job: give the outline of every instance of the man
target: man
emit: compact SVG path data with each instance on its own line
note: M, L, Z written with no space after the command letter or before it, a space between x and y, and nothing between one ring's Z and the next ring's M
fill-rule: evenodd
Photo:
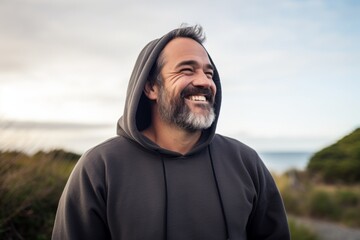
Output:
M165 239L178 240L272 239L277 240L290 239L286 217L282 201L273 179L255 151L236 140L215 134L221 100L221 89L219 76L215 66L202 44L204 39L201 26L178 28L160 38L149 43L141 52L135 66L129 83L124 113L118 122L118 136L99 145L84 154L72 172L59 203L52 239L150 239L158 240Z

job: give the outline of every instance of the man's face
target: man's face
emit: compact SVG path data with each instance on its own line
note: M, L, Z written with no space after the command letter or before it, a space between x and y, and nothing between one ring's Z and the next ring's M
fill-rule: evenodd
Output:
M213 108L216 91L216 86L212 79L213 75L213 68L206 52L202 46L194 40L187 38L176 38L169 43L164 49L162 55L164 64L161 71L162 83L160 87L157 102L160 115L165 122L172 124L188 131L194 131L210 127L215 118L214 108Z

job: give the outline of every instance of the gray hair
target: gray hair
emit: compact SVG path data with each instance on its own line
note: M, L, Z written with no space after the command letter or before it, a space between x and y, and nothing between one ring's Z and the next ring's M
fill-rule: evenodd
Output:
M183 24L179 27L181 28L176 29L171 32L170 33L170 40L177 38L182 37L190 38L196 41L202 45L206 38L204 33L203 30L202 26L198 25L190 26Z

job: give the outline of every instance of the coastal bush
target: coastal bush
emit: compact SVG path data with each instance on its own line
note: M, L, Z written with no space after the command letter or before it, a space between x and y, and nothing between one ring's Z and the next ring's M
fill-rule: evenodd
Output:
M304 226L296 223L295 221L290 219L289 222L289 226L292 240L318 240L319 238L317 235L310 230Z
M347 190L340 190L336 192L335 193L335 197L336 201L340 206L347 207L355 207L359 205L360 203L360 194L358 194L355 192L354 192Z
M319 190L321 191L315 191L311 193L310 192L309 201L309 211L310 215L319 218L329 218L332 220L339 220L341 209L339 205L335 202L332 196L332 195L325 191Z
M359 191L341 190L340 190L334 193L334 197L338 205L342 207L342 211L341 218L344 223L349 226L354 227L360 227L360 186L358 190Z
M316 176L321 176L326 183L338 183L355 184L360 183L360 127L348 135L344 137L335 143L319 151L313 155L308 164L307 169L311 175Z
M360 185L331 185L318 182L311 182L311 178L307 177L304 172L296 173L296 176L300 177L291 180L289 176L293 176L295 175L286 173L280 176L276 176L275 180L280 182L279 187L287 213L292 215L303 216L313 218L318 218L341 223L353 227L360 228Z
M293 213L291 214L301 215L302 213L301 204L302 198L298 196L299 195L289 190L282 192L282 196L285 208L287 211Z
M350 209L346 209L343 211L342 218L341 222L350 227L359 228L360 228L360 208L355 209L353 208L348 208Z
M13 239L50 239L55 214L59 198L63 189L69 174L76 161L70 162L68 159L54 158L54 150L43 154L41 158L26 155L26 154L15 152L0 152L0 167L1 171L0 180L0 239L8 240Z

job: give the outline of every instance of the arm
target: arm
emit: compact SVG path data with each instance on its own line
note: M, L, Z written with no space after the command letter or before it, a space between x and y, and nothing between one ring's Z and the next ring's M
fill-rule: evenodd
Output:
M258 188L257 191L257 198L254 202L254 207L250 217L247 229L249 239L283 240L290 240L290 235L286 215L282 199L273 179L271 175L261 160L259 158L257 170L256 184Z
M68 180L61 197L58 207L52 235L52 239L56 240L57 239L109 239L106 216L106 192L104 176L102 176L104 172L101 159L95 158L85 154L76 165Z

